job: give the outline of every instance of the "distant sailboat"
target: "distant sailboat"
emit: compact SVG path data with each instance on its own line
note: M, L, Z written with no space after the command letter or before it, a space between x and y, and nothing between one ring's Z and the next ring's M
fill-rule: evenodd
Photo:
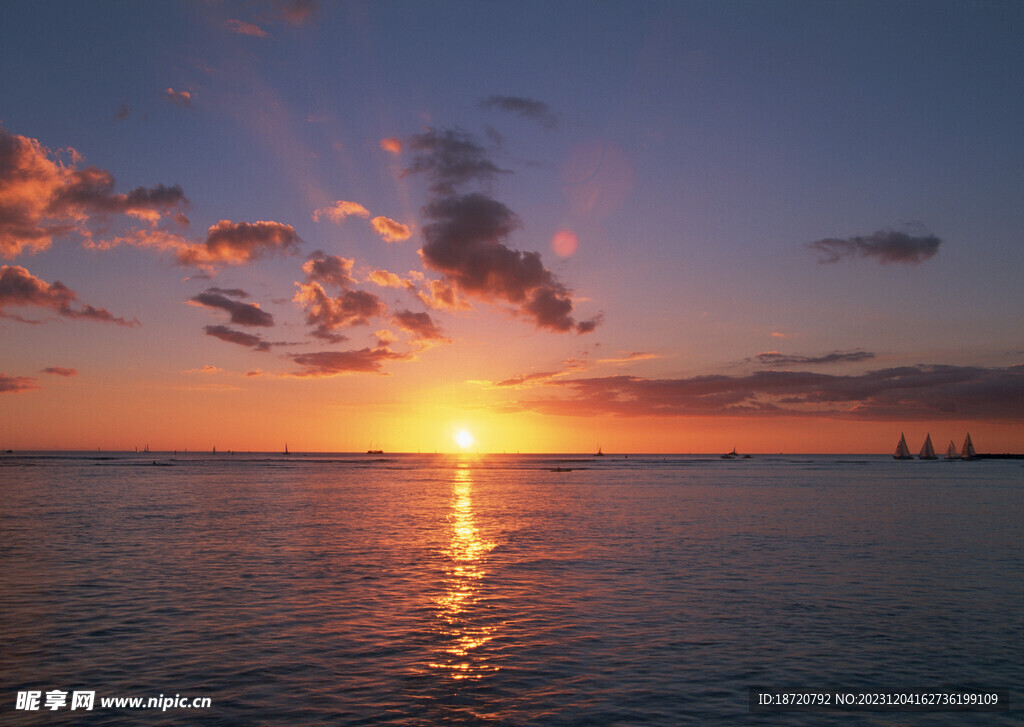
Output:
M894 459L901 460L909 460L913 459L903 433L901 433L901 438L894 454Z
M601 457L605 456L602 450L602 446L601 448L600 444L597 451L593 456L597 457Z
M947 449L945 460L952 460L959 459L960 456L953 441L951 440Z
M918 457L922 460L936 460L937 458L929 433L926 438Z
M734 458L738 456L735 445L731 452L721 455L721 459L730 459Z
M285 443L283 454L284 455L288 455L290 454L287 443Z
M967 435L961 451L961 459L970 460L979 459L969 433Z

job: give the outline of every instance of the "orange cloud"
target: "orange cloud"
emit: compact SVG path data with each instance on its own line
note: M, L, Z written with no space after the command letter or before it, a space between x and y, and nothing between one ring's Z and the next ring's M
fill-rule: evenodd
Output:
M395 242L407 240L411 235L411 231L409 227L403 224L383 216L379 216L372 219L371 224L375 230L385 242Z
M123 215L144 221L154 226L166 217L187 225L184 213L188 200L179 186L157 185L151 188L139 187L128 193L114 193L114 177L108 172L95 167L75 168L83 159L74 149L66 150L71 162L66 164L52 157L51 153L35 139L13 134L0 127L0 256L11 258L25 251L34 252L47 249L56 236L77 234L89 241L93 239L89 223L95 219L102 222L110 215Z
M104 309L81 303L77 300L77 294L59 281L50 284L34 276L23 266L0 266L0 316L31 323L38 323L5 312L6 307L38 307L50 309L62 317L74 319L84 319L127 326L139 325L137 320L130 321L114 316Z
M440 280L432 280L427 283L425 291L417 293L417 298L425 305L436 310L457 311L471 310L471 306L465 298L459 296L456 288Z
M368 324L370 318L384 314L386 309L383 303L377 296L365 291L347 290L337 297L330 297L318 282L296 283L300 290L292 299L306 311L306 322L314 327L313 336L333 342L339 342L346 339L344 335L337 333L338 329Z
M394 273L381 269L372 271L369 275L369 279L380 287L393 288L401 288L412 289L414 285L413 281L402 277Z
M173 104L177 106L186 108L191 107L191 93L187 91L175 91L173 88L169 87L163 92L163 97Z
M401 140L396 138L385 138L380 140L380 148L383 150L396 155L401 153L403 149L403 144Z
M369 218L370 212L362 205L358 203L349 201L337 200L332 206L320 208L313 212L313 219L318 222L325 217L336 223L339 223L349 216L355 216L363 218Z
M208 269L217 264L238 265L275 254L289 254L296 251L301 240L292 226L272 221L260 221L253 223L222 220L209 228L206 240L199 244L187 244L177 249L176 256L178 263Z
M291 355L293 361L303 367L301 371L291 374L296 377L328 377L352 373L381 373L385 363L392 360L409 360L413 358L412 354L394 352L384 345L373 349L368 348L338 352L330 351Z
M407 310L403 310L394 314L391 319L399 328L413 335L414 339L419 342L450 342L450 339L446 338L440 328L431 318L428 313L423 312L417 313Z
M321 251L315 251L313 257L304 263L302 269L306 273L308 281L332 285L343 290L355 285L356 281L352 274L355 259L345 258L334 255L327 255Z

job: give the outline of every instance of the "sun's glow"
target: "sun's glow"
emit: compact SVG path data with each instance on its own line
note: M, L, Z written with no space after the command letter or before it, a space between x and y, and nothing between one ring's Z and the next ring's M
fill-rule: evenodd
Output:
M474 438L467 430L460 430L455 436L456 443L462 448L465 449L471 447L474 442Z

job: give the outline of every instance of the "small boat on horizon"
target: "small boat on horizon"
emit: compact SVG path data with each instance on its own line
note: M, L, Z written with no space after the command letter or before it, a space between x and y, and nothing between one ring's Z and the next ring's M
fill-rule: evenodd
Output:
M290 455L290 454L287 443L285 443L284 450L282 454L285 455Z
M738 456L738 454L735 445L731 452L721 455L721 459L732 459Z
M380 449L370 449L365 453L370 454L380 455L384 454L384 451Z
M960 458L960 455L953 441L951 440L947 449L945 457L946 460L955 460Z
M905 435L901 432L901 437L894 454L894 459L899 460L912 460L913 457L906 442Z
M938 459L929 434L926 435L926 439L919 454L919 459L924 460L934 460Z
M593 456L597 457L601 457L605 456L602 450L602 446L601 448L600 444L597 451Z

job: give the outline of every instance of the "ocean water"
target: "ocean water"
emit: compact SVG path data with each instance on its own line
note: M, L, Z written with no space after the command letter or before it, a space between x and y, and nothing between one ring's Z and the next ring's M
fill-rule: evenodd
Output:
M1012 460L896 462L889 457L778 456L731 460L682 456L525 456L104 454L43 453L0 458L0 722L7 724L695 725L722 724L1011 725L1024 720L1024 463ZM930 689L1009 690L1010 712L750 712L747 688L756 686L789 691ZM95 709L17 710L18 691L95 690ZM100 697L208 696L207 709L100 708Z

